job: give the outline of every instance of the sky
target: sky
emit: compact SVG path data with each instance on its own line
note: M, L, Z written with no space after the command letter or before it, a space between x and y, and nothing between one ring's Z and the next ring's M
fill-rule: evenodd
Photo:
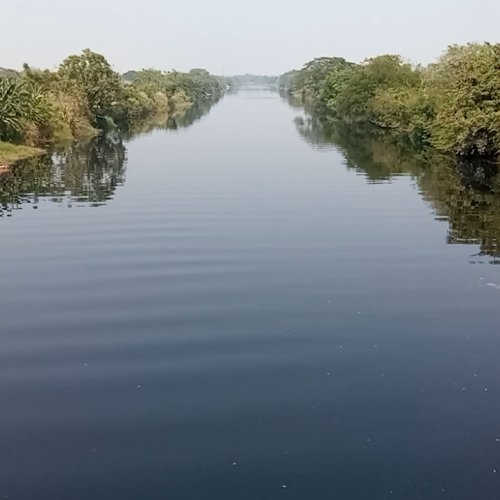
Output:
M409 61L426 64L436 59L450 44L477 41L500 42L500 0L341 0L139 0L0 0L0 67L20 69L25 61L38 68L55 68L67 56L87 48L103 54L118 72L149 67L166 70L175 69L182 71L201 66L216 74L227 75L248 73L276 75L301 66L307 61L319 56L341 56L356 62L372 56L389 53L401 55Z

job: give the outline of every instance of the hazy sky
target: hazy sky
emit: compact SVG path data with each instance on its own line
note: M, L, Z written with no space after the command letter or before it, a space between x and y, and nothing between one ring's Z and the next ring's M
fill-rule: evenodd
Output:
M195 67L205 67L214 73L227 75L248 72L263 74L278 74L296 67L317 56L336 55L356 61L381 53L398 53L413 61L426 63L438 57L448 44L472 41L500 42L500 0L277 0L0 0L0 66L18 68L25 62L37 67L55 67L66 56L86 48L103 53L118 71L148 67L185 70Z

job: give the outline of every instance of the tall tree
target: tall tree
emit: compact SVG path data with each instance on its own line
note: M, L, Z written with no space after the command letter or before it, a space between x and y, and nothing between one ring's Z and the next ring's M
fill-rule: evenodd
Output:
M97 125L99 121L108 116L113 116L113 108L120 99L122 95L122 85L120 77L112 68L104 56L93 52L86 48L81 55L71 55L60 65L59 74L63 83L78 89L84 97L87 107L89 117L93 125Z

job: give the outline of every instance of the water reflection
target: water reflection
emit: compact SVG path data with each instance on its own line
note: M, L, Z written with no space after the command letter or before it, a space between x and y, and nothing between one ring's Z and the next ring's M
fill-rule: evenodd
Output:
M214 101L206 100L201 100L189 108L186 112L171 116L166 122L164 128L170 130L175 130L181 128L185 128L190 126L197 121L208 114L215 103Z
M149 133L155 130L175 130L188 127L209 113L214 104L219 100L200 100L186 110L172 113L165 113L151 116L147 119L132 124L127 132L122 135L128 139L135 137L141 134Z
M100 206L112 199L118 186L122 185L125 181L126 163L127 155L124 141L143 133L148 133L155 129L172 130L188 127L210 111L214 101L200 101L183 113L158 115L134 125L125 134L109 133L87 142L75 143L63 150L34 159L21 162L8 171L0 173L0 216L9 216L27 204L37 209L41 200L54 202L69 207L76 203L87 206Z
M314 116L307 115L296 118L295 125L302 138L315 148L322 149L333 147L344 154L346 167L362 174L372 183L388 182L394 177L400 175L413 176L421 194L432 207L437 217L448 221L449 227L446 241L450 244L476 244L480 246L480 251L477 257L486 256L495 257L488 262L499 264L500 251L499 247L500 231L500 178L497 165L483 162L456 162L435 152L425 151L417 154L398 144L394 144L368 133L338 124L327 123ZM481 262L481 259L472 258L472 262Z
M29 204L36 208L42 199L70 206L74 203L82 202L94 206L100 205L112 198L118 186L125 182L126 149L119 134L108 134L86 143L76 143L61 152L22 162L0 177L0 215L10 215L25 204Z

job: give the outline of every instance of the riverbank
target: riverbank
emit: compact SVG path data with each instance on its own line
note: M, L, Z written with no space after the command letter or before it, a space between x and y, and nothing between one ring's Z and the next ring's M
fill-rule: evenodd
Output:
M174 128L187 126L199 117L208 112L211 106L216 103L218 99L212 100L186 101L176 102L170 111L154 112L130 123L124 128L114 127L110 130L87 128L76 136L62 137L58 141L47 142L42 146L36 147L28 145L11 143L0 140L0 174L8 172L15 163L37 157L50 152L65 151L73 147L77 147L101 136L105 136L114 130L120 138L125 140L142 133L150 132L156 128Z
M45 151L42 149L29 146L13 144L0 141L0 174L2 170L6 170L14 163L26 159L42 155Z
M349 125L373 126L386 133L403 138L417 147L431 146L441 151L465 158L483 157L490 160L499 157L500 145L500 123L498 116L500 101L500 76L493 68L498 68L500 63L500 44L473 43L461 46L452 46L434 63L425 66L409 63L399 55L383 55L367 59L360 64L348 61L340 57L321 57L308 62L299 70L293 70L280 77L280 88L289 94L300 98L301 102L310 106L331 120L338 120Z
M123 75L116 72L104 56L86 49L80 55L71 55L64 60L56 71L35 69L25 64L22 71L11 71L5 76L0 75L0 141L11 144L45 148L45 146L81 140L111 130L118 130L126 133L156 116L171 115L181 112L202 101L217 101L226 91L225 79L211 74L204 69L194 69L186 73L174 71L167 72L153 69L130 71ZM12 162L34 154L34 150L4 147L3 161Z

